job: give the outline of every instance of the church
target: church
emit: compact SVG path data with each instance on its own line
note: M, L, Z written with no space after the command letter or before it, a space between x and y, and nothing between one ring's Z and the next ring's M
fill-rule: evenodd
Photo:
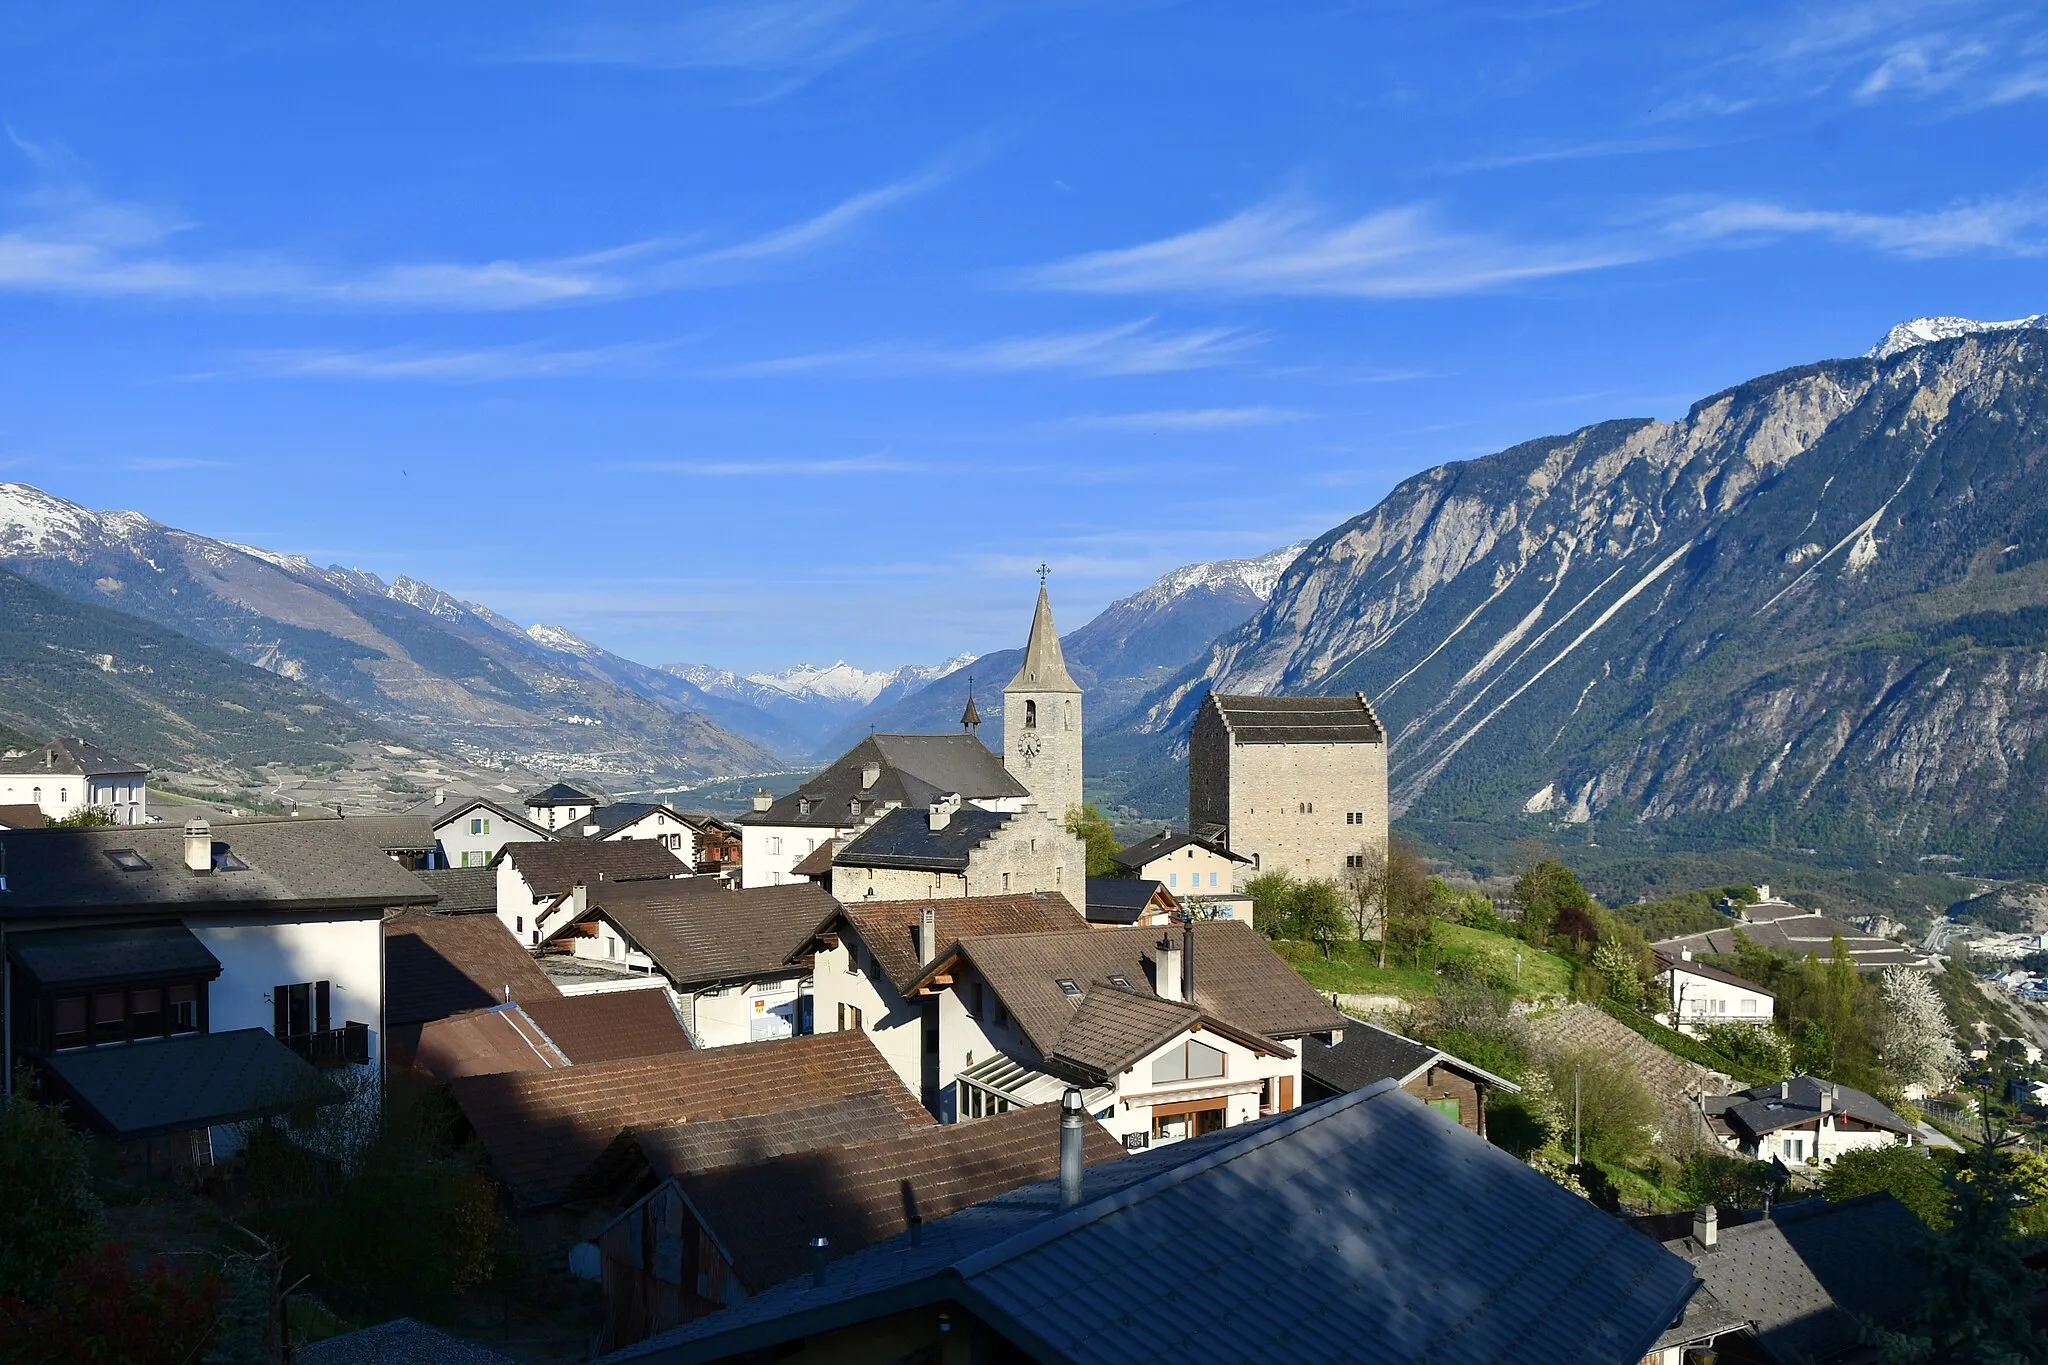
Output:
M1082 805L1083 694L1066 667L1046 588L1041 584L1021 667L1004 689L1002 752L992 754L979 735L980 717L970 697L957 735L872 734L787 797L756 796L754 810L741 818L745 886L820 880L840 901L928 899L1057 891L1079 904L1085 894L1085 847L1066 827L1066 814Z

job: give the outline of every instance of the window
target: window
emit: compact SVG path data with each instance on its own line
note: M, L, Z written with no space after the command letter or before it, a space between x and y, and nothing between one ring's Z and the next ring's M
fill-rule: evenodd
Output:
M1082 998L1083 992L1075 980L1070 978L1056 978L1056 984L1066 998L1077 999Z
M1217 872L1211 871L1209 874L1209 879L1208 884L1212 889L1219 885Z
M861 1008L842 1003L837 1006L838 1027L839 1031L858 1031L862 1028L863 1018Z
M1152 1081L1156 1084L1193 1080L1220 1078L1225 1074L1225 1055L1221 1050L1191 1039L1155 1059L1152 1069Z
M1349 825L1362 825L1365 823L1364 812L1354 811L1346 813L1346 823Z
M38 786L32 789L32 798L35 803L40 804L42 800L42 789Z
M1438 1111L1455 1123L1462 1123L1459 1099L1453 1098L1440 1098L1426 1101L1428 1107Z
M1025 703L1024 720L1024 728L1033 729L1037 728L1038 721L1036 701L1028 699Z
M985 1008L984 989L982 983L978 982L970 983L968 990L969 1004L969 1012L977 1019L981 1018Z
M1346 856L1345 863L1346 869L1362 869L1364 865L1364 855L1355 854Z
M1170 871L1168 881L1169 888L1177 888L1178 884L1177 879L1177 873Z
M331 986L328 980L275 986L272 993L274 1034L281 1039L301 1037L314 1032L327 1032L330 1027L329 995Z
M119 869L125 871L136 871L149 870L152 866L142 855L131 849L113 849L105 851L107 858Z
M858 946L848 941L845 945L846 955L846 961L845 972L850 975L858 975L860 970Z
M215 871L248 871L248 865L225 846L216 844L212 856L212 864Z
M1113 986L1128 991L1133 989L1132 985L1127 976L1120 974L1111 974L1106 979Z
M523 920L523 916L515 916L515 933L525 932Z
M779 837L771 837L768 841L768 850L771 855L779 855L782 851L782 839Z
M170 986L166 991L167 1019L168 1031L173 1034L195 1032L199 1026L199 987L195 985Z
M1007 892L1010 890L1010 885L1011 875L1007 870L1001 874L1002 891Z

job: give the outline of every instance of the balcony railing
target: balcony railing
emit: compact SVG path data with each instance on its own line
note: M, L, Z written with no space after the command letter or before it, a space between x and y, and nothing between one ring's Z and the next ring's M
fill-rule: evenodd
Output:
M331 1069L347 1065L366 1065L369 1061L368 1025L351 1021L338 1028L285 1036L280 1040L316 1068Z

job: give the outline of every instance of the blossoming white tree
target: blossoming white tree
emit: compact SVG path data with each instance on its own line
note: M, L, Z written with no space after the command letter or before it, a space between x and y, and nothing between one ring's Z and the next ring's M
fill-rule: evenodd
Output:
M1885 1013L1880 1032L1880 1057L1887 1069L1905 1083L1918 1082L1935 1088L1947 1084L1961 1067L1962 1058L1942 1002L1932 982L1924 973L1905 967L1895 966L1884 969L1881 988Z

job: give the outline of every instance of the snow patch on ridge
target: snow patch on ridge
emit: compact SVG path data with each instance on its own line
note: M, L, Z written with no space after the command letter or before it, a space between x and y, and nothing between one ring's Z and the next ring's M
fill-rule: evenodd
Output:
M1967 335L2007 331L2033 327L2048 327L2048 314L2037 314L2026 317L2000 322L1985 322L1953 316L1938 316L1915 318L1896 325L1866 354L1867 358L1884 360L1918 346Z

